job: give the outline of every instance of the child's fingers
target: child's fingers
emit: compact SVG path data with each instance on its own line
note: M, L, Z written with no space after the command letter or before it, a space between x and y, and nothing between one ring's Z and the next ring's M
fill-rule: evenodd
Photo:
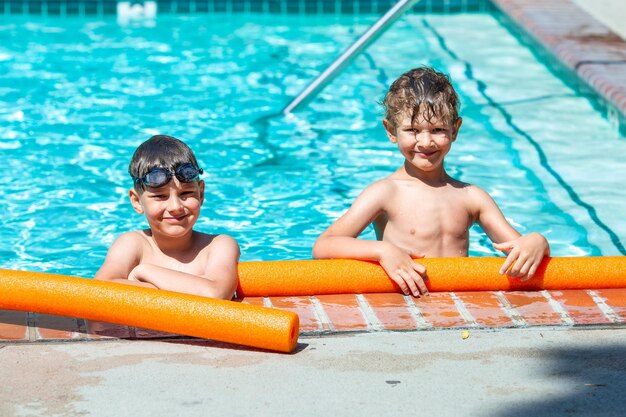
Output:
M526 281L532 278L535 274L539 266L541 260L537 261L538 260L528 259L525 264L523 268L520 271L521 280Z
M420 292L416 283L409 271L403 270L399 270L398 275L400 278L410 290L410 293L417 297L419 296ZM408 293L404 293L407 294L408 296Z
M499 271L500 275L508 274L508 271L510 267L514 264L516 259L517 259L517 254L512 251L506 258L504 262Z
M413 259L420 259L425 257L425 254L423 253L412 253L411 256Z
M524 280L527 280L532 278L535 274L538 268L540 263L538 262L533 262L530 267L527 275Z
M516 278L520 277L523 279L527 274L531 264L528 260L521 256L515 260L513 265L507 273L510 276Z
M429 292L425 284L423 279L418 275L416 274L415 278L419 291L422 295L428 295Z
M412 270L411 272L410 270L410 277L413 281L415 284L417 288L417 293L412 294L416 297L419 297L420 294L424 295L428 295L428 290L425 284L423 279L416 271Z
M399 267L398 269L390 271L386 271L389 278L399 286L403 294L408 295L412 294L414 291L409 285L409 280L405 279L405 275Z
M399 274L393 274L395 275L390 275L390 277L400 288L404 295L410 295L411 293L409 286L406 283Z
M428 294L428 289L424 282L428 280L428 278L425 265L414 263L413 268L412 275L416 282L421 294L425 295Z
M423 265L419 263L413 263L413 265L412 266L414 271L422 277L426 277L426 267Z
M493 247L498 250L506 252L514 248L513 242L509 241L508 242L494 243L493 242Z
M517 278L523 275L527 272L528 267L525 268L527 261L527 256L523 254L517 254L515 259L513 263L506 273L511 277ZM513 254L512 252L509 256Z

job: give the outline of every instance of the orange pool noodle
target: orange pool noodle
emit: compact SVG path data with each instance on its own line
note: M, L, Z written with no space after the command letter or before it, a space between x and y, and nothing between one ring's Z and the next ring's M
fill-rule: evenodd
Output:
M447 258L429 258L416 260L426 266L429 279L427 285L430 291L471 291L579 289L626 288L626 257L605 257L563 257L545 258L533 279L525 281L500 275L499 270L505 258L485 257ZM388 278L384 271L377 263L353 260L304 260L302 261L279 261L245 262L239 264L240 283L237 292L238 296L274 296L385 292L400 292L399 288Z
M16 310L82 318L133 326L232 343L282 352L293 352L298 339L299 317L294 313L233 302L167 291L151 289L81 278L35 272L0 270L0 309Z

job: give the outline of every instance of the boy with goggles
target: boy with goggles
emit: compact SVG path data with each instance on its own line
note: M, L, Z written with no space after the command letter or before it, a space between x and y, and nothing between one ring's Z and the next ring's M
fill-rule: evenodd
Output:
M237 268L240 252L237 242L227 235L212 235L198 232L192 229L198 218L204 198L204 181L199 178L202 172L191 149L181 141L169 136L157 135L140 145L135 152L128 168L135 185L129 191L129 197L134 210L139 214L145 215L149 229L127 232L118 237L111 247L103 264L95 276L96 279L224 299L231 299L237 286Z

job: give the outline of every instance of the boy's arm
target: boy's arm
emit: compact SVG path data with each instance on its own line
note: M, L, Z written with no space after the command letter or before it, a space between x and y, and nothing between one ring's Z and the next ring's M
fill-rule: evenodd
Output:
M141 282L150 284L160 289L209 297L230 300L233 296L238 281L237 268L240 252L237 242L231 237L224 235L219 235L212 241L207 263L203 274L199 276L175 270L152 264L139 264L132 271L129 278Z
M140 263L142 254L142 244L141 237L134 232L128 232L118 237L110 247L104 262L100 269L95 273L94 279L121 283L129 285L153 288L157 288L153 285L146 282L140 282L128 279L132 270Z
M550 254L549 245L544 236L535 232L522 236L510 225L493 199L483 190L477 187L473 187L478 201L478 213L477 220L483 229L494 243L493 247L508 254L500 270L501 274L506 274L512 277L518 277L524 280L532 278L544 257Z
M403 293L418 296L428 292L424 282L426 271L424 266L414 262L411 256L422 257L417 254L408 254L389 242L357 239L361 232L382 213L385 201L389 198L389 185L383 180L369 186L359 195L347 212L326 229L317 239L313 248L313 257L322 259L335 258L368 260L379 262L389 277L400 286Z

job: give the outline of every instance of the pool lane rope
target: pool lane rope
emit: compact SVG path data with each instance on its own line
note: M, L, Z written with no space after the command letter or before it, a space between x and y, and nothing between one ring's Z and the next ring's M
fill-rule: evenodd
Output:
M214 299L162 290L152 289L90 279L28 271L0 270L0 309L15 310L73 317L139 327L220 341L280 352L292 352L296 346L299 330L299 319L296 313L235 302Z
M67 276L25 271L0 270L0 309L16 310L82 318L145 328L283 352L292 352L297 344L299 320L295 313L229 301L218 300L185 294ZM491 291L626 288L626 257L579 257L545 258L533 279L523 281L498 274L505 258L432 258L418 260L427 267L429 291ZM297 260L293 261L274 261L244 262L239 264L239 276L238 297L302 296L332 294L348 294L401 292L377 263L352 260Z

